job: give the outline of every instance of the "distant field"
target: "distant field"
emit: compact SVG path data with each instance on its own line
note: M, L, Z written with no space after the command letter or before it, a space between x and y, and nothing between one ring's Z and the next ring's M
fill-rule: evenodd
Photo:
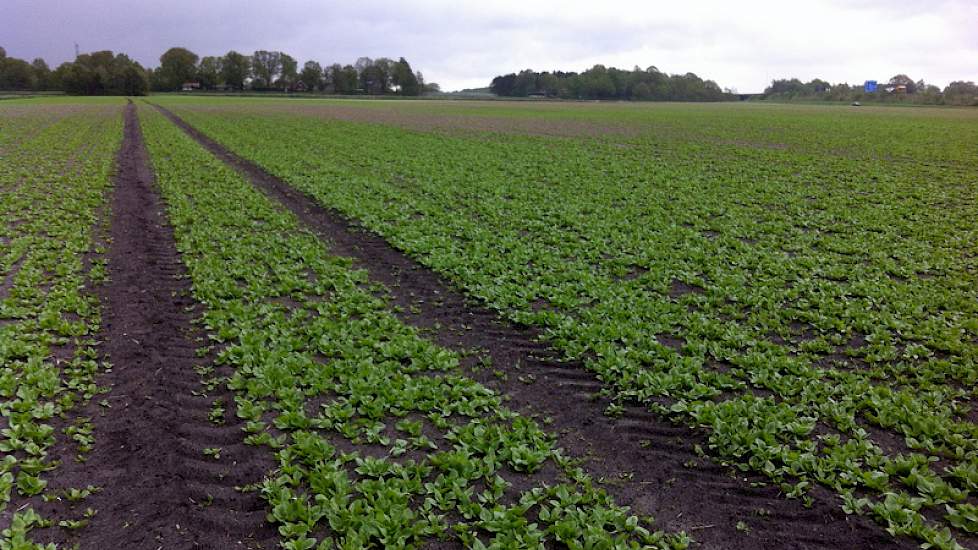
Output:
M757 104L660 104L338 100L156 96L139 100L126 116L141 122L161 218L168 220L203 334L197 367L212 412L216 441L245 441L273 463L252 480L271 523L288 548L419 546L537 548L685 547L689 538L716 548L978 547L978 109ZM15 191L30 169L30 151L70 157L58 138L77 139L63 120L96 124L112 104L63 98L0 102L0 157L18 161L0 172L0 185ZM19 225L18 203L6 198L4 248L25 231L46 240L42 227ZM31 315L0 285L0 354L10 318ZM3 471L36 483L12 503L43 493L34 469L11 465ZM195 430L192 442L220 461L220 448ZM14 272L20 253L4 250L1 275ZM77 186L105 186L105 174L75 180ZM52 351L39 346L30 361L56 361ZM87 327L97 330L99 316L85 309Z

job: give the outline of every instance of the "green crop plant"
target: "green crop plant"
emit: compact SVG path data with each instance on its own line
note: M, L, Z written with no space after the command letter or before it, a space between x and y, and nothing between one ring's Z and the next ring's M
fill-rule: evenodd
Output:
M709 433L708 452L714 460L766 476L789 496L802 498L816 482L836 491L845 510L871 515L892 532L911 535L936 548L955 548L954 534L966 532L978 458L978 427L974 422L978 345L978 206L974 200L978 179L978 115L968 110L876 109L862 112L804 106L477 105L351 106L330 102L164 100L164 104L211 137L326 205L356 220L513 321L543 329L549 342L569 359L583 361L618 401L635 403ZM853 494L865 494L865 505L855 505Z
M101 276L93 268L102 262L95 240L98 211L104 205L115 154L121 138L123 102L117 98L76 101L60 99L6 101L0 107L0 427L0 510L17 505L9 526L0 533L0 547L33 548L29 533L33 528L53 525L52 521L40 517L33 508L39 501L57 501L57 494L49 488L49 479L57 474L59 462L49 451L61 440L68 442L82 461L95 443L90 420L78 415L77 408L100 391L94 380L101 367L96 348L96 335L100 321L99 302L93 291ZM53 425L63 418L67 426L59 432Z
M225 383L235 394L226 411L246 421L247 441L274 454L277 464L257 486L286 548L401 548L453 537L475 547L530 547L562 541L573 547L625 547L682 548L689 539L655 530L649 520L621 507L566 460L550 435L534 422L505 408L501 396L463 375L458 354L438 346L395 318L385 300L375 296L364 272L353 268L349 260L329 255L326 245L300 227L298 222L151 108L140 106L140 118L178 248L192 280L194 297L207 307L199 321L215 345L215 369L229 374ZM562 473L551 483L539 477L547 466ZM530 489L514 490L515 480Z

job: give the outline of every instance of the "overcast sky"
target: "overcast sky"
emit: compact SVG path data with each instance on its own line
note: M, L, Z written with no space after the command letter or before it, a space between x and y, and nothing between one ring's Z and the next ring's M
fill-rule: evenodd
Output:
M249 54L257 49L282 50L303 61L352 63L358 56L407 58L415 69L447 90L486 86L494 75L525 69L580 71L596 63L625 68L654 65L666 73L692 72L743 92L761 91L773 78L792 77L854 83L904 74L943 86L952 80L978 80L978 0L855 0L757 1L717 0L627 1L480 0L475 2L428 0L414 2L281 0L276 1L186 0L0 0L0 43L12 57L43 57L53 66L73 58L76 41L83 52L107 49L125 52L147 66L157 66L159 55L170 46L185 46L200 55L220 55L231 49Z

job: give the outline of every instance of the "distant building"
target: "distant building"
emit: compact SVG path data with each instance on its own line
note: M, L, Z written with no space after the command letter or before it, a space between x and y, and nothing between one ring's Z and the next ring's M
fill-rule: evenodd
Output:
M298 92L303 92L307 91L307 87L305 83L304 82L300 80L293 84L291 88L291 91Z
M186 92L197 90L201 87L199 82L185 82L182 86L181 91Z

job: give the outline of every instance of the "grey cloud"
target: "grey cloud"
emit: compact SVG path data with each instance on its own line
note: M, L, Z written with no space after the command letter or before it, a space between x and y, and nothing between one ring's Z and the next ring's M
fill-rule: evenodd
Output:
M503 1L456 2L429 0L417 2L351 2L299 0L260 3L229 0L176 0L138 3L120 0L6 0L0 23L0 43L11 55L27 58L41 56L54 65L72 58L76 40L84 52L105 49L126 52L145 65L154 66L164 49L180 44L202 55L220 55L231 49L249 53L257 49L281 49L302 60L350 63L360 56L405 56L429 78L449 89L485 85L495 75L527 68L581 70L596 62L624 67L654 65L668 72L692 72L743 91L760 90L771 78L792 76L854 82L904 72L942 85L952 79L978 80L978 5L966 0L944 0L932 3L903 0L815 0L801 4L759 0L738 3L690 1L665 7L647 2Z

